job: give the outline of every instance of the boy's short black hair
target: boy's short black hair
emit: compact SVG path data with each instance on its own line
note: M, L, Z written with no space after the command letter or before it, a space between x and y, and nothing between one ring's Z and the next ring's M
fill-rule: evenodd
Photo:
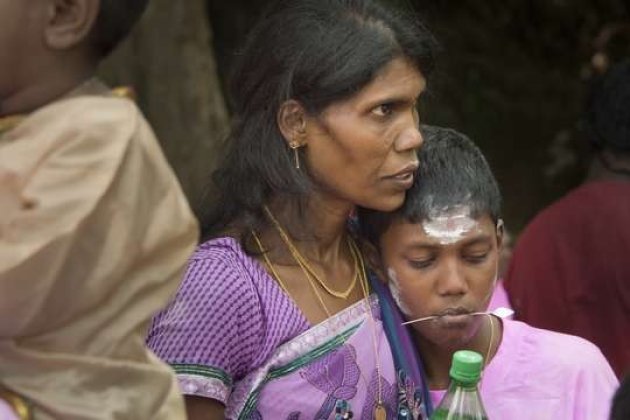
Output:
M92 34L92 43L99 58L103 58L110 54L119 43L125 38L144 12L149 0L101 0L100 5L100 9Z
M422 131L424 142L418 154L420 165L415 177L413 186L408 190L403 207L393 212L386 213L360 208L358 212L360 229L364 237L377 246L381 236L395 219L401 219L414 223L418 223L430 217L435 210L446 210L463 205L469 207L473 217L478 217L488 214L495 223L501 218L501 196L498 184L485 158L480 150L467 136L452 129L429 126L423 126Z

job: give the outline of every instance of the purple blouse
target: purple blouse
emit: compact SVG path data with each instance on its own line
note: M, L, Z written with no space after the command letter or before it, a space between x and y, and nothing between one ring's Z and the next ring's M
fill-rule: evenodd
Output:
M379 394L389 420L397 417L399 392L408 392L406 381L399 386L391 352L382 324L378 302L375 296L356 303L315 326L311 326L301 311L268 274L259 262L245 254L237 241L232 238L218 238L201 245L190 261L184 280L172 303L154 318L147 340L149 347L175 369L182 393L215 399L226 405L226 418L261 418L278 419L311 418L326 419L334 417L337 403L349 404L356 418L372 418Z
M303 314L257 261L246 255L235 239L226 237L212 240L201 245L190 260L184 279L172 303L154 318L147 340L148 345L160 358L178 369L178 365L198 365L199 369L211 366L219 370L218 375L227 375L223 379L225 383L233 383L243 378L247 373L263 364L278 346L310 328L310 324ZM230 390L226 388L219 393L196 389L180 377L180 383L185 394L200 395L226 402Z

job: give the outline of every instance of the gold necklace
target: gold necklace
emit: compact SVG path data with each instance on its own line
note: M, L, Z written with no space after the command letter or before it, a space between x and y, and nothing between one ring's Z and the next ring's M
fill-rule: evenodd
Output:
M288 289L284 283L281 279L274 266L271 262L268 257L267 252L263 246L261 241L259 237L256 232L252 229L252 234L263 257L266 265L273 276L277 281L281 287L284 292L288 295L290 295Z
M485 373L485 369L486 369L490 361L489 359L493 344L494 340L495 330L493 318L493 315L489 314L486 315L489 317L491 332L490 337L484 360L483 367L482 375L479 384L480 388L483 382L483 377Z
M307 260L299 251L290 239L286 232L271 212L265 205L264 210L278 232L291 253L293 257L304 270L309 272L310 274L325 291L331 295L346 301L356 285L357 280L359 276L357 268L358 264L356 258L354 259L355 273L349 286L345 291L337 291L331 288L321 279L310 265Z
M489 319L490 323L491 333L489 342L484 361L484 369L486 368L489 362L489 358L493 343L495 331L493 319L491 314L488 314Z
M356 273L360 283L364 298L364 304L369 315L373 348L375 356L375 363L377 379L377 385L376 406L372 414L373 420L386 420L387 414L383 403L382 394L382 385L380 363L380 355L377 342L376 333L376 323L373 316L369 298L368 290L369 286L365 269L364 261L359 249L355 242L350 238L348 242L350 247L350 251L355 262ZM258 235L252 229L252 234L269 269L287 295L291 296L287 288L277 272L273 264L269 259ZM302 269L322 307L329 318L331 317L330 312L326 306L312 279L305 267L296 259ZM360 370L361 377L366 387L366 391L369 390L368 382Z
M256 232L252 230L252 234L257 243L259 249L263 256L266 265L271 272L273 276L279 284L285 293L290 297L292 297L288 289L277 272L274 265L269 259L260 239L256 233ZM332 316L330 311L326 305L323 299L316 286L311 278L309 274L300 263L296 261L302 270L309 283L310 286L318 300L321 307L326 314L328 319Z
M356 244L351 239L350 244L351 253L356 257L359 262L360 271L359 275L361 279L360 283L364 296L364 300L371 324L371 331L373 348L375 356L375 363L377 378L377 401L376 406L372 414L373 420L386 420L387 415L382 398L382 386L380 364L380 356L378 348L376 333L376 323L373 316L369 298L368 290L369 286L365 270L365 266L363 258ZM366 383L367 390L369 388Z

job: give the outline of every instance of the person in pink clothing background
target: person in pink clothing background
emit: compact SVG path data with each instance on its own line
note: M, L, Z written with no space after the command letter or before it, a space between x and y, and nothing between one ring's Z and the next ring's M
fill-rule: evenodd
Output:
M454 351L465 349L476 351L484 356L485 366L480 391L489 419L564 419L607 420L618 381L609 364L596 346L582 338L534 328L522 322L474 313L486 311L497 281L499 260L504 234L500 213L501 197L497 183L482 153L466 136L450 129L426 127L423 133L425 142L419 153L420 168L402 208L392 213L361 210L359 216L363 234L379 251L382 266L379 271L386 274L388 288L406 320L434 317L408 326L424 368L433 406L437 405L448 387L450 365Z

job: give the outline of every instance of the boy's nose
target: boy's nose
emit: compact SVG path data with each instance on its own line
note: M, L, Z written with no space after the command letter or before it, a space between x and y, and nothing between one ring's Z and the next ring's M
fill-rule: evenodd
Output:
M440 277L438 280L438 293L443 296L453 296L466 294L468 290L468 286L464 275L458 264L455 261L450 263L445 263L445 266L440 273Z

